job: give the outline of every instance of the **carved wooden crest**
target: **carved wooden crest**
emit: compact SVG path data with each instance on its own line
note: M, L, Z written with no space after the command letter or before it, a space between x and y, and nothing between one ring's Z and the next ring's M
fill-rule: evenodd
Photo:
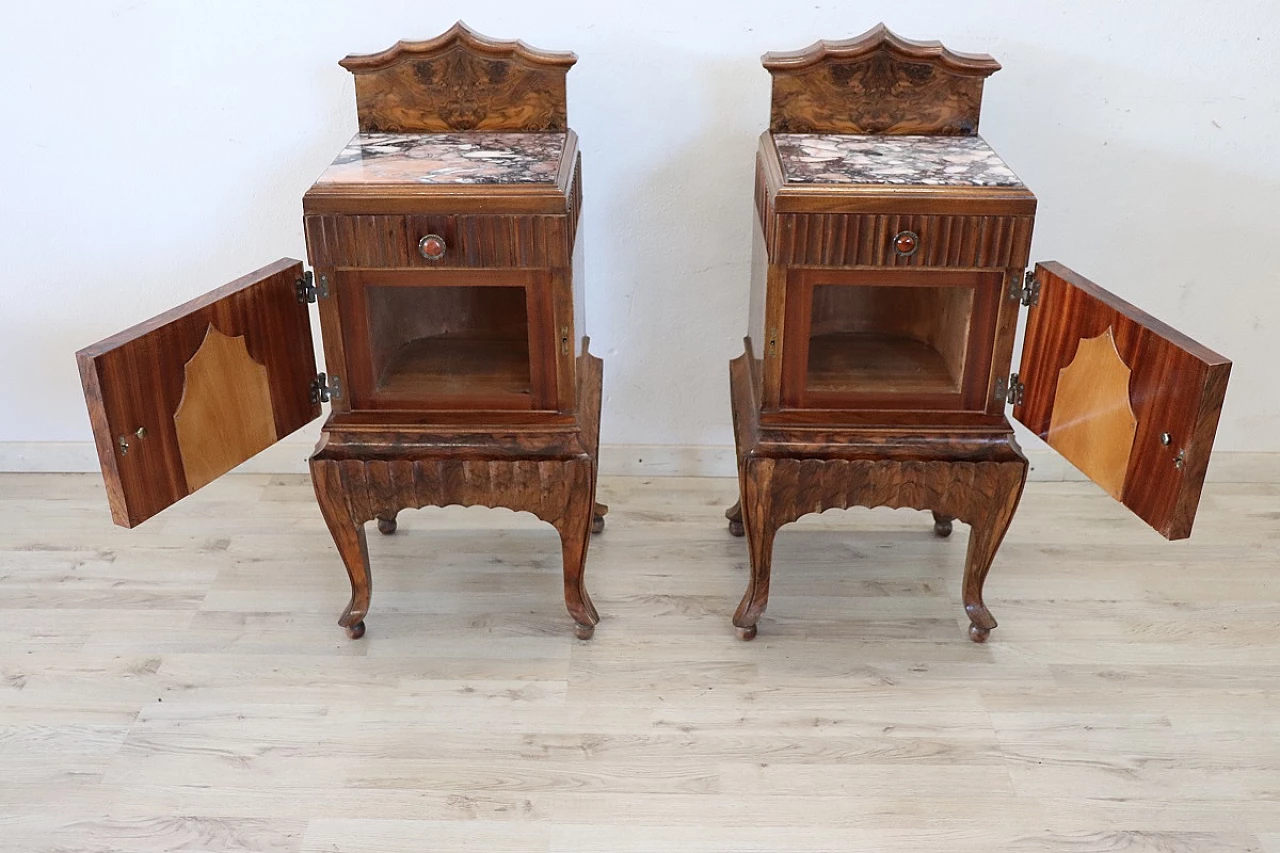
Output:
M562 131L567 129L565 76L577 59L576 54L540 51L518 41L496 41L476 33L460 21L439 37L421 42L401 41L381 53L348 56L339 63L354 74L360 131L365 132L536 131Z
M773 132L815 133L974 135L978 128L984 79L1002 67L989 55L956 53L936 41L919 42L903 39L880 24L863 35L845 41L819 41L802 51L765 53L763 63L773 76L771 126Z

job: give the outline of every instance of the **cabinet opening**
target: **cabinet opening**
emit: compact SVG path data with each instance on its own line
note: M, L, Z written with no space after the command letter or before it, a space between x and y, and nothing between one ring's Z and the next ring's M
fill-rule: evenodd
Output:
M959 395L964 386L975 299L975 288L958 286L845 285L817 283L813 286L804 389L807 395Z
M366 288L368 332L374 394L389 399L430 401L439 398L482 398L497 406L531 407L532 395L528 309L524 284L506 286L370 286Z

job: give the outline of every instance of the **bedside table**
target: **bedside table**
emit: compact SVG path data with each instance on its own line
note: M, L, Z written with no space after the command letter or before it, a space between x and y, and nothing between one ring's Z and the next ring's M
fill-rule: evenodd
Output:
M133 527L320 415L323 401L332 406L309 466L320 507L350 577L353 595L339 622L353 638L362 635L372 587L363 523L376 519L381 533L394 533L400 508L452 504L498 506L529 512L553 525L562 537L565 600L579 637L589 638L598 619L582 580L589 537L603 528L605 508L595 502L602 363L588 352L583 310L581 157L566 118L565 76L577 57L484 38L459 24L435 40L399 43L381 54L348 57L340 63L355 75L360 131L302 199L311 271L287 258L77 354L115 522ZM327 373L316 373L307 304L318 302Z
M1037 199L978 133L983 81L1001 66L989 56L953 53L937 43L902 40L881 25L858 38L763 57L773 79L771 128L762 136L757 154L753 270L746 351L729 369L742 500L727 512L732 534L748 536L751 581L733 619L741 639L752 639L768 601L774 535L781 525L829 508L890 506L932 511L937 535L948 536L956 518L972 526L962 584L971 638L983 642L997 624L983 601L983 583L1020 500L1028 466L1004 412L1012 403L1014 416L1164 536L1173 540L1189 535L1209 459L1231 363L1057 263L1038 264L1025 276ZM1009 372L1021 307L1030 309L1020 373Z

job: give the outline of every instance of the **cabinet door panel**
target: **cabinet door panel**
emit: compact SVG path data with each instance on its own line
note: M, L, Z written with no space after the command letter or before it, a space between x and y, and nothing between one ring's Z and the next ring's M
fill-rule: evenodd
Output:
M320 404L311 401L310 386L316 372L308 310L297 298L296 283L302 274L301 261L283 259L76 353L114 522L132 528L319 416Z
M1036 265L1036 278L1040 285L1039 303L1030 311L1019 374L1026 390L1013 415L1167 539L1189 537L1201 492L1231 366L1230 361L1054 261Z

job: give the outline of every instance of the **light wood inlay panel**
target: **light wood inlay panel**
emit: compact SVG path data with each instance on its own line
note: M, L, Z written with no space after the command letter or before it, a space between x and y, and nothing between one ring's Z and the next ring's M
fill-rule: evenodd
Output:
M1130 370L1117 350L1110 326L1102 335L1080 341L1075 357L1059 374L1056 400L1046 442L1118 500L1122 498L1124 482L1137 429L1137 420L1130 401Z
M199 349L184 368L183 395L173 418L188 487L194 490L202 487L275 442L275 424L267 369L249 355L243 335L229 338L211 324Z
M174 507L157 523L126 532L109 525L97 475L0 475L0 809L4 850L245 850L296 853L378 850L678 850L1031 851L1268 851L1280 837L1274 785L1280 760L1280 594L1275 581L1280 485L1208 485L1192 540L1153 546L1151 532L1090 483L1029 483L989 584L1000 601L1001 627L983 647L960 639L959 576L969 530L936 539L927 512L859 510L811 516L777 534L772 598L756 642L739 643L727 619L744 583L745 545L725 534L722 510L738 491L734 479L603 478L600 498L611 505L607 531L591 543L592 593L604 618L590 643L577 642L564 630L559 541L553 528L525 514L479 509L404 511L395 537L370 536L380 614L361 642L346 641L331 622L350 590L305 476L229 475Z

